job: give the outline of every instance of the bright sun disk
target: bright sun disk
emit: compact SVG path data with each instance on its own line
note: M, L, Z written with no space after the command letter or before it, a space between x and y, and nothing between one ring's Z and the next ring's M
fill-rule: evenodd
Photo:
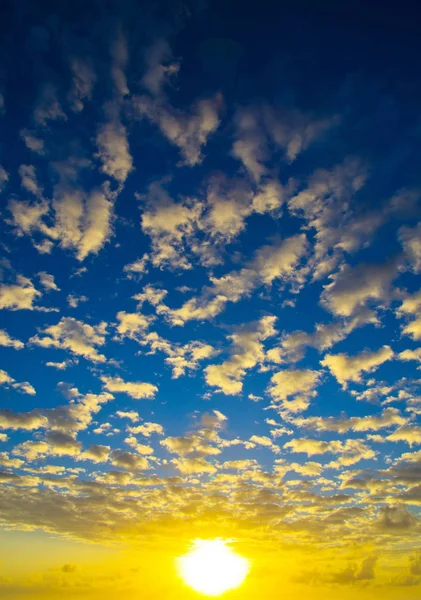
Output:
M218 596L241 585L250 570L249 560L237 554L222 540L195 540L192 550L177 559L178 572L185 583L198 593L209 596Z

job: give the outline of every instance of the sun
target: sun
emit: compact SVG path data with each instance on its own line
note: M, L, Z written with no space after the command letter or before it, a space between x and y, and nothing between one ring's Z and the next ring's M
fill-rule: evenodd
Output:
M210 540L199 540L195 541L190 551L177 559L177 567L180 575L185 583L198 593L208 596L218 596L241 585L249 572L250 567L249 560L237 554L228 546L226 541L220 539Z

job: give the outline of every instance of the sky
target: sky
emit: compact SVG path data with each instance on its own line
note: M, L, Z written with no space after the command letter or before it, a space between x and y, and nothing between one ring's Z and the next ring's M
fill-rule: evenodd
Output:
M242 3L235 1L19 1L1 3L0 31L0 596L9 599L198 599L180 580L173 564L198 539L223 539L252 564L244 585L226 596L238 600L261 598L415 600L421 593L421 346L421 233L419 23L416 8L368 8L361 2Z

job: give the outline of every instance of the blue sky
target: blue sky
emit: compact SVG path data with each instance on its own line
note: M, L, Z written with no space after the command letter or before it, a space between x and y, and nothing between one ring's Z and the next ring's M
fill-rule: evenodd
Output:
M420 130L417 26L409 13L400 15L326 3L317 9L305 3L261 12L233 3L71 3L23 3L5 4L1 26L0 117L1 268L0 275L0 414L1 518L6 530L44 532L78 542L129 542L153 522L162 533L169 518L187 538L215 521L216 534L228 535L232 528L258 540L272 530L312 549L322 547L326 529L332 545L356 544L360 548L355 569L339 564L336 575L317 574L319 584L375 585L408 586L412 594L421 581L421 560L415 552L419 532L420 468L421 260L419 147ZM387 561L395 561L395 574L387 579ZM11 596L20 588L0 582ZM385 556L369 548L382 543ZM101 493L103 513L94 512ZM115 510L116 497L126 512Z

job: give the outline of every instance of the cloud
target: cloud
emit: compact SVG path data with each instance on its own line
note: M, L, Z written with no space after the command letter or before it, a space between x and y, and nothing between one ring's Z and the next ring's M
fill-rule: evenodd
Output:
M42 197L42 188L39 186L36 175L35 168L33 165L21 165L19 168L19 174L21 178L21 184L24 189L30 193L37 197Z
M403 247L405 253L412 266L415 273L419 273L421 270L421 222L416 227L412 228L408 227L401 227L399 231L399 239Z
M398 358L403 361L416 361L421 362L421 348L417 348L413 350L408 349L403 351L398 354Z
M106 357L98 352L97 347L104 346L106 339L107 325L104 321L96 325L92 326L77 320L71 317L62 317L60 321L55 325L47 326L36 335L30 338L29 343L45 348L56 348L70 351L74 355L82 356L88 360L100 363L106 362Z
M284 444L284 448L290 449L294 453L304 453L309 456L320 455L328 453L341 455L338 460L325 465L325 468L331 468L338 469L345 465L351 465L364 459L375 458L376 453L361 440L349 439L344 442L337 440L326 441L303 438L295 438Z
M37 410L26 413L15 413L7 409L0 409L0 428L5 429L11 429L34 430L48 425L48 419L41 413L43 412Z
M46 362L46 366L54 368L58 370L64 370L66 369L77 362L78 361L68 360L64 360L66 361L58 362L50 361Z
M136 423L140 420L140 416L139 415L136 411L132 410L130 411L116 411L116 415L120 418L128 418L132 423Z
M113 450L110 454L110 460L113 465L120 468L124 469L128 471L135 471L133 472L149 469L149 464L146 458L137 454L130 452L119 450Z
M309 405L312 397L315 397L317 393L315 389L319 383L321 375L319 371L307 369L287 369L274 374L271 378L268 392L272 398L274 403L274 407L280 404L280 410L294 413L304 411Z
M144 86L153 96L161 96L164 91L164 87L169 83L170 78L178 73L179 67L178 63L173 58L169 43L162 39L157 41L146 50L145 57L145 61L147 68L142 80Z
M394 432L387 436L387 440L393 442L398 442L402 441L406 443L412 447L412 445L421 443L421 426L407 424L409 425L404 425L396 430Z
M71 402L69 405L59 406L49 409L35 409L29 412L13 412L7 409L0 410L0 428L5 429L20 429L24 430L47 429L73 435L77 432L85 430L91 423L93 418L101 409L103 405L114 398L111 394L104 392L100 394L89 393L81 396L76 390L71 390L70 398Z
M56 170L60 172L61 182L55 186L55 192L52 207L54 215L54 226L47 223L52 219L51 208L48 202L44 200L33 202L18 200L11 200L8 204L8 209L12 214L13 223L17 230L18 235L32 235L37 232L51 239L42 241L44 245L34 244L42 252L51 252L51 246L45 248L45 242L59 242L62 248L74 250L78 260L82 261L91 253L96 254L110 238L112 233L111 223L113 211L113 202L116 196L107 185L94 189L88 193L81 189L74 186L72 181L79 169L88 166L82 162L76 165L70 164L55 165Z
M308 148L311 144L322 136L333 126L338 122L338 118L335 116L324 118L315 118L295 110L276 110L269 106L264 106L264 118L267 129L275 144L284 150L286 158L290 161L295 160L300 153Z
M262 342L271 336L275 335L276 331L274 325L277 317L267 316L261 319L257 322L244 326L235 333L229 336L232 343L230 354L230 358L219 365L212 364L204 369L206 383L227 395L235 395L241 393L242 389L242 382L247 370L252 368L258 364L263 362L265 358L264 348Z
M195 203L186 204L174 202L161 184L155 182L149 186L145 208L142 213L141 224L143 232L151 238L152 249L151 262L156 267L167 266L180 269L189 269L190 265L184 253L184 245L186 240L194 231L202 208Z
M39 155L45 155L45 141L41 138L36 135L36 132L24 129L20 132L20 136L23 140L27 148L33 152Z
M48 446L48 450L46 450L45 455L78 457L80 455L82 448L82 443L76 440L73 435L59 431L47 432L45 440Z
M336 275L332 277L332 283L325 286L321 297L321 302L324 307L335 315L346 317L352 316L371 302L376 301L387 305L391 295L390 285L397 274L397 262L382 264L367 264L361 263L354 267L345 264Z
M269 449L276 454L279 454L281 451L280 447L273 443L273 442L269 437L265 436L252 435L249 440L251 443L256 445L265 447Z
M338 418L332 417L319 417L295 418L292 422L297 426L318 431L332 431L340 433L344 433L348 431L360 432L371 431L376 431L395 426L401 426L407 423L407 418L403 417L398 409L390 407L384 409L380 414L370 415L359 417L346 417L345 415Z
M142 80L143 84L150 94L134 97L133 102L134 109L140 117L146 117L159 128L168 141L179 148L183 158L183 165L194 166L203 160L201 149L206 144L209 137L219 127L222 104L222 96L218 94L212 98L201 99L195 102L188 112L171 106L165 92L165 87L170 81L171 77L176 75L179 69L178 64L173 60L168 43L163 40L159 40L148 49L145 57L146 69Z
M36 124L42 127L46 127L49 121L66 120L68 119L62 108L57 97L57 91L55 87L52 83L46 83L41 87L37 105L34 110L33 117Z
M256 251L252 260L247 263L241 270L231 272L218 278L210 277L211 285L203 288L201 294L188 300L178 309L171 309L163 304L159 307L159 311L163 314L175 325L181 325L190 320L200 320L211 319L222 312L228 302L237 302L244 297L248 296L257 288L263 285L269 285L279 279L286 283L296 283L300 281L300 273L298 268L300 261L305 255L307 251L307 240L303 233L272 244L263 246Z
M207 142L210 135L216 131L220 123L219 115L222 105L222 97L218 95L212 98L199 100L192 106L189 113L173 108L164 100L157 101L156 99L145 96L137 97L134 101L134 106L139 116L145 116L153 123L157 125L168 141L179 148L183 158L183 164L192 167L203 161L202 148Z
M421 339L421 292L415 292L417 293L407 295L402 301L401 305L396 311L396 315L399 317L405 316L406 317L412 317L411 321L402 327L402 333L411 337L417 341Z
M84 101L91 100L94 87L97 80L97 77L90 59L88 58L73 57L70 61L70 66L72 74L72 87L68 94L68 100L73 111L77 113L81 112L84 108Z
M109 120L101 125L98 130L96 140L98 148L97 158L101 160L102 165L101 169L103 173L112 177L122 185L133 168L133 161L130 153L126 129L120 120L116 108L111 107L105 112L109 115Z
M31 395L35 395L36 391L30 383L26 382L18 382L13 378L4 370L0 369L0 385L7 387L10 387L22 393Z
M153 321L155 317L148 315L144 315L140 313L127 313L124 311L119 311L116 316L118 321L116 328L119 335L122 338L126 337L130 339L141 340L145 332Z
M36 310L34 303L42 296L41 292L36 289L30 279L22 275L17 275L16 282L12 284L0 283L0 309L6 309L14 311L19 310Z
M124 381L121 377L116 377L100 376L106 390L112 392L125 393L135 399L149 399L154 398L156 393L158 390L157 386L149 383Z
M271 148L282 149L285 159L290 162L296 159L299 154L306 149L337 122L337 117L330 117L323 119L315 119L296 110L275 109L269 106L244 107L237 110L234 119L236 130L236 140L233 145L232 155L241 161L255 181L259 182L263 176L267 173L269 160L272 156Z
M157 352L162 352L167 355L165 362L172 370L172 377L176 379L183 375L188 371L195 371L199 366L200 361L209 359L217 353L213 347L200 341L191 341L184 344L174 343L160 336L155 332L150 332L144 334L142 339L138 339L138 343L143 346L150 347L148 354L154 354Z
M285 333L282 337L280 346L268 350L267 355L268 360L277 364L300 361L304 356L305 350L309 347L322 351L326 350L343 340L354 330L367 324L378 324L379 320L373 311L366 309L361 311L352 319L336 321L327 324L323 323L316 324L315 329L311 334L303 331L296 331L289 333Z
M0 329L0 346L13 348L17 350L21 349L24 347L24 343L22 341L12 338L6 330L2 329Z
M131 426L126 429L131 433L136 435L141 434L148 438L154 433L158 435L164 435L164 429L162 425L157 423L145 422L141 425L134 426L136 427Z
M328 368L332 374L342 386L346 390L348 382L353 382L360 383L362 380L362 373L370 373L377 369L380 365L389 360L393 359L394 353L390 346L385 345L376 351L371 351L367 350L353 356L349 356L343 353L335 355L327 354L320 364Z
M240 160L257 183L261 180L262 176L266 174L267 170L265 163L268 157L268 146L266 133L262 128L260 121L260 116L257 111L250 108L243 108L237 110L235 117L236 133L236 140L233 145L232 152L233 156Z
M360 565L350 564L342 571L330 574L326 578L330 583L344 585L354 584L361 581L365 582L375 578L375 572L374 570L378 560L378 557L374 556L369 556L361 561Z
M222 441L219 437L219 431L225 424L227 420L226 416L218 411L212 411L214 412L202 415L200 426L196 431L191 432L184 436L171 436L160 441L160 445L173 454L177 454L179 458L175 458L170 461L183 474L215 473L218 470L216 466L208 462L207 457L220 455L222 450L218 447Z
M60 289L56 284L54 278L54 276L45 272L40 272L37 274L40 280L40 282L46 292L53 290L54 291L60 291Z
M66 299L68 304L71 308L77 308L80 303L88 301L87 297L83 295L79 296L74 296L76 295L69 294Z
M149 254L145 253L140 259L135 260L135 261L124 266L123 271L128 274L127 277L129 278L133 278L135 277L140 279L143 275L148 273L147 265L150 259Z
M170 461L179 471L181 473L186 475L197 474L202 474L206 473L211 474L217 472L217 468L212 464L203 458L175 458Z
M288 207L291 214L305 220L307 228L315 229L315 241L310 266L313 272L313 279L317 280L323 278L336 268L345 251L349 253L358 250L362 243L370 240L374 232L386 218L381 212L373 212L365 214L354 214L352 201L357 193L363 187L367 177L367 167L359 159L348 157L340 164L335 166L331 169L317 169L308 179L307 186L288 200Z
M407 529L414 527L416 521L413 515L410 513L405 505L387 506L380 507L378 520L376 525L379 529L389 533L396 532L402 532Z
M129 58L127 40L121 28L119 27L116 35L111 46L111 55L112 59L111 74L116 90L122 96L127 96L130 92L127 83L125 72Z
M7 183L9 179L9 176L4 167L0 165L0 192L1 192Z
M78 460L87 460L91 461L95 463L103 463L107 462L110 454L111 449L110 446L92 444L78 456Z
M235 239L245 230L247 218L254 214L267 214L278 217L287 191L276 178L269 179L254 190L246 180L238 178L229 178L221 173L214 173L207 180L205 190L201 198L181 197L172 199L164 186L169 181L156 181L149 185L147 194L142 198L145 207L141 219L142 231L151 238L152 250L150 261L155 267L163 267L173 270L179 269L190 270L197 261L205 267L211 267L222 263L224 247ZM144 266L143 262L135 265L143 272Z

